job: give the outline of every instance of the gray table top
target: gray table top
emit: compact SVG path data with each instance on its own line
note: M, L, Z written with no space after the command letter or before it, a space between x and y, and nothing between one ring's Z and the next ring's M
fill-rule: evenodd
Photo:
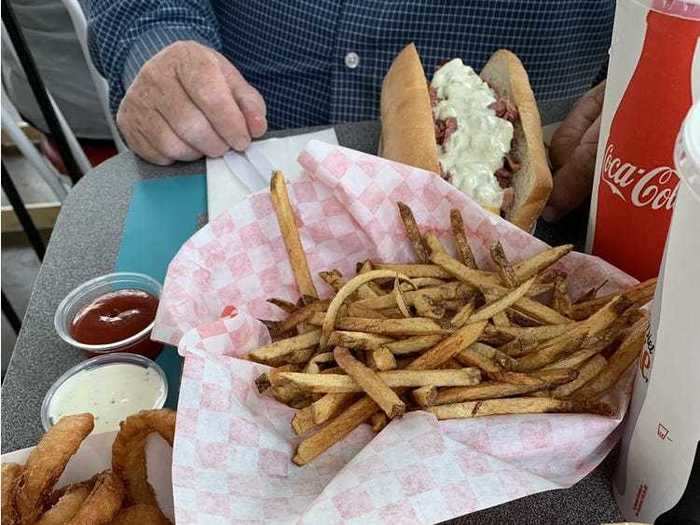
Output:
M84 354L63 342L53 330L54 311L65 295L82 282L113 270L121 239L123 222L127 214L133 183L137 180L205 172L203 162L161 168L142 162L128 152L105 162L91 171L77 184L64 203L50 240L44 262L37 277L17 343L2 386L2 453L34 445L43 432L40 420L40 406L45 393L54 381L69 368L84 359ZM513 523L554 524L596 524L622 520L611 493L610 474L612 459L608 458L604 464L572 488L537 494L455 520L455 524ZM378 127L376 122L338 125L336 129L341 145L368 152L376 152L378 140ZM575 242L580 248L585 232L585 217L578 215L555 227L539 224L536 235L549 243ZM295 133L289 131L270 134L279 136Z

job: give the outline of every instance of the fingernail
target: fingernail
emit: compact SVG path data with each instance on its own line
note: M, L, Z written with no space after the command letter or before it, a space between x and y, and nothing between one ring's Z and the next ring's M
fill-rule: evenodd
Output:
M546 222L554 222L558 219L559 213L554 207L548 206L543 210L542 217Z
M248 146L250 142L249 140L243 137L239 137L235 139L234 138L232 146L235 150L240 151L244 151Z

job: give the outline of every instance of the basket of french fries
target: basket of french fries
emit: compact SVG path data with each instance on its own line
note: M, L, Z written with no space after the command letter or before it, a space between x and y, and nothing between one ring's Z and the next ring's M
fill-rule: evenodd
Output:
M611 449L630 394L630 369L638 356L648 323L644 307L654 293L654 281L639 283L600 259L572 252L572 245L552 248L485 211L433 174L345 149L311 141L300 158L306 176L288 187L281 172L273 174L270 192L262 192L220 216L189 240L170 266L153 336L177 345L185 358L173 462L174 499L178 523L207 523L211 520L282 522L437 522L540 491L570 486L591 471Z

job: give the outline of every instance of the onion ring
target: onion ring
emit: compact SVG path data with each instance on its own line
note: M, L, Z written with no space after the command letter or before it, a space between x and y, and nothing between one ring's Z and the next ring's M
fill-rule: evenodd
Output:
M138 504L123 508L110 525L170 525L170 521L163 515L159 508L150 505L142 504Z
M159 410L145 410L129 417L121 423L121 427L112 446L112 469L124 482L126 489L126 499L129 504L145 504L158 507L154 491L147 478L147 471L145 447L147 437L152 433L156 432L172 446L174 439L176 414L173 410L163 409Z
M67 525L108 525L120 510L125 494L125 490L124 485L118 475L111 471L105 471L97 476L94 486L83 502L78 511L67 523Z
M14 500L19 525L32 525L37 521L43 510L53 487L63 472L67 463L93 429L94 421L92 414L86 413L62 417L54 426L49 429L29 455L23 471L17 483Z

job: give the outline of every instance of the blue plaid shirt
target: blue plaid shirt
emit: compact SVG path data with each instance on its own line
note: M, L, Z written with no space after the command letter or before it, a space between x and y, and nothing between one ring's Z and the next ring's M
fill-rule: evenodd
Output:
M527 69L539 104L550 108L543 121L559 120L577 98L599 79L607 58L614 12L614 0L270 0L88 0L89 37L93 60L110 83L112 108L115 112L125 91L145 61L172 42L191 39L222 52L262 94L268 104L268 120L271 128L286 128L377 118L380 84L393 58L409 41L415 41L429 76L444 59L459 57L478 70L494 50L507 47L519 55Z

